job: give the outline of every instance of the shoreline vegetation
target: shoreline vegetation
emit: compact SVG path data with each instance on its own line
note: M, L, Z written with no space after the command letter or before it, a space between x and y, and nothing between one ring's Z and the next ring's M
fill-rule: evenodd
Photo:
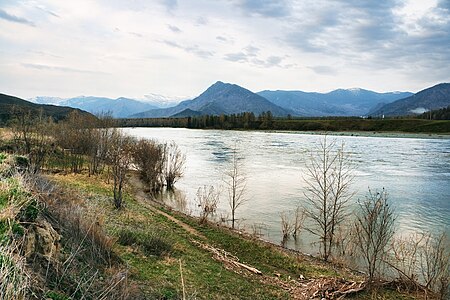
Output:
M243 113L235 115L207 116L176 118L129 119L116 119L116 126L121 127L167 127L197 129L249 130L262 131L271 131L294 132L308 133L325 132L332 134L350 135L361 134L368 136L400 136L411 137L431 135L437 135L440 137L447 137L450 133L450 120L433 120L406 118L388 119L338 117L330 118L276 118L269 114L263 114L257 117L251 113Z
M362 228L370 228L365 232L356 233L340 225L348 214L344 209L352 193L349 187L352 177L347 168L344 148L324 140L310 166L309 198L312 209L305 211L307 217L315 218L321 226L304 228L297 221L282 219L281 228L287 237L297 234L297 230L314 230L319 242L322 258L314 258L262 241L257 234L245 233L229 228L234 220L234 212L226 224L209 217L215 214L214 190L205 188L198 193L199 206L202 210L200 218L179 213L153 201L157 194L176 185L176 180L183 175L184 154L180 152L176 144L164 144L151 140L138 140L124 134L110 118L87 122L75 112L66 121L55 123L51 120L29 114L19 115L9 128L0 130L0 287L3 299L51 299L56 300L89 299L340 299L445 299L449 291L449 257L446 238L418 233L409 240L391 240L390 225L394 220L383 193L371 194L357 215ZM236 156L228 177L231 183L228 190L231 209L236 209L245 199L238 196L244 194L245 178L240 172L240 158ZM369 266L364 274L352 271L349 261L366 260ZM321 209L323 200L334 203L325 210ZM391 268L391 275L385 274L385 268ZM322 222L321 213L330 218ZM328 214L330 207L334 214Z

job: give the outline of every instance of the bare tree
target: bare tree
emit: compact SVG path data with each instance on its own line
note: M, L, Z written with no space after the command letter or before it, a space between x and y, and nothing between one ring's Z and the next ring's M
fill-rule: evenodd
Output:
M125 135L119 130L115 129L111 134L109 148L107 154L107 160L111 167L113 178L114 204L117 209L120 209L122 207L123 197L123 188L125 184L126 180L126 176L132 162L132 156L134 140L130 137Z
M355 229L357 240L357 245L360 253L364 261L368 276L369 283L373 281L374 277L380 272L380 267L386 257L389 243L394 233L394 228L395 218L392 207L388 205L388 200L386 191L383 188L382 192L378 192L374 194L369 190L369 194L364 201L359 203L359 210L356 215Z
M229 205L231 212L231 216L232 228L235 229L236 213L237 209L242 205L248 200L245 196L247 180L245 175L243 172L243 164L238 156L236 144L232 150L232 156L229 168L224 175L224 183L227 188Z
M196 201L201 210L200 213L200 223L204 223L207 222L208 218L216 213L218 202L219 204L219 198L220 194L218 190L212 186L206 187L208 186L204 186L198 188L196 196Z
M33 173L37 173L42 168L47 157L54 147L54 144L50 137L51 130L54 124L52 119L43 115L42 110L37 114L33 114L33 112L28 110L15 110L15 118L12 123L12 127L11 127L17 147L18 152L27 156L29 161L28 170Z
M304 208L306 214L316 226L305 229L320 238L321 250L324 260L328 261L331 255L336 231L338 227L347 215L346 209L349 201L354 194L350 191L350 186L353 180L352 168L348 156L344 150L344 144L341 144L336 150L336 141L328 143L326 135L318 147L317 152L313 154L307 167L307 173L305 179L307 184L307 188L304 194L306 200L306 204Z
M178 179L182 177L184 171L184 167L186 160L186 156L181 151L176 143L172 141L171 143L164 145L164 164L163 173L166 184L167 189L172 189L174 184Z

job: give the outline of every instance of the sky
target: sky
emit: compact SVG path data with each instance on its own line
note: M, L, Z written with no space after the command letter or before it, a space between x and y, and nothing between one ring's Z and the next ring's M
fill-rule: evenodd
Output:
M26 98L37 96L72 97L82 95L113 97L142 97L150 93L172 96L192 97L198 95L216 81L235 83L253 91L270 90L296 90L325 92L340 88L358 87L378 91L408 91L415 92L441 82L450 82L450 0L276 0L64 0L0 0L0 92Z

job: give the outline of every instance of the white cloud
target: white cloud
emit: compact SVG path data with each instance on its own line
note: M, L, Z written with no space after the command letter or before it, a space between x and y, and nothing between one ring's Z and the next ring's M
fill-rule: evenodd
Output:
M0 2L0 91L27 98L41 94L67 97L83 94L115 97L124 96L140 96L150 93L173 95L197 95L217 80L236 83L255 91L265 89L287 89L325 91L340 87L358 86L379 91L394 90L407 90L416 91L439 82L450 80L450 55L448 51L450 26L449 6L446 1L415 1L411 0L366 2L355 0L260 1L246 0L215 1L137 0L102 0L96 1L25 0L14 2Z

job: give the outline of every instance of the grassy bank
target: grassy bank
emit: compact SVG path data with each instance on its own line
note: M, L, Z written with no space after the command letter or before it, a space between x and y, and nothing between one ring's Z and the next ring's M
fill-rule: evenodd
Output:
M52 179L74 193L79 193L91 210L101 214L107 234L114 237L117 242L113 249L130 269L130 283L137 288L145 299L183 299L183 286L181 282L181 273L183 273L184 289L187 299L301 299L302 290L307 291L306 286L315 284L320 281L344 278L350 282L362 280L362 278L346 270L307 256L286 251L278 247L215 225L200 225L197 219L158 206L142 195L142 191L135 191L126 195L126 207L121 211L114 210L111 201L111 191L105 183L97 178L80 175L53 175ZM378 291L380 299L415 299L410 295L404 294L388 289ZM223 256L231 258L261 271L263 275L257 275L226 260ZM364 292L353 295L354 299L371 299L371 292ZM209 251L208 246L219 252Z

